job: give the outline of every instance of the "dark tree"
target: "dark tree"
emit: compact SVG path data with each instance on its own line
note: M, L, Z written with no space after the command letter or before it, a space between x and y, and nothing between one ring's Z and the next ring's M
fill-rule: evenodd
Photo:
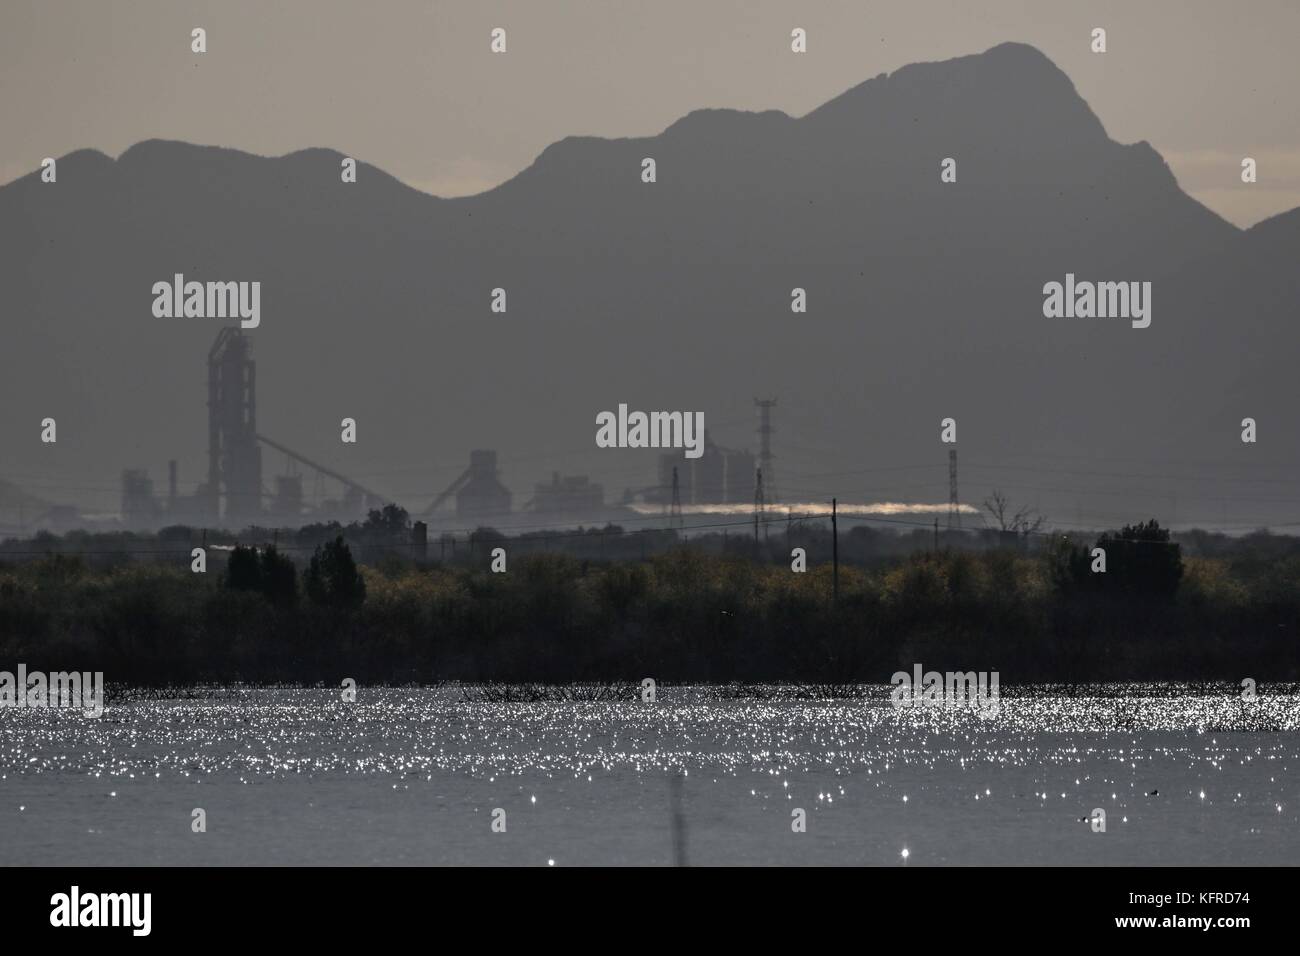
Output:
M1045 522L1046 518L1028 505L1012 512L1009 498L996 488L990 498L986 499L983 506L993 520L998 531L1028 536L1039 531Z
M297 573L293 562L287 557L280 554L273 545L263 551L261 557L261 567L262 591L274 603L290 604L297 599Z
M334 607L358 607L365 601L365 582L358 570L349 548L342 536L337 536L334 541L317 547L304 577L304 588L308 596L314 603Z
M362 529L382 540L396 541L405 539L409 530L409 516L406 510L395 504L386 504L382 510L370 510Z
M239 590L262 591L262 568L256 548L236 545L228 559L225 582L227 588Z
M1136 595L1172 597L1181 581L1183 570L1180 545L1170 542L1170 532L1153 519L1143 523L1125 526L1117 535L1104 534L1099 538L1096 546L1105 549L1107 557L1107 574L1120 590Z
M1105 573L1093 572L1093 549L1065 545L1053 555L1052 574L1055 582L1062 591L1106 593L1137 598L1170 598L1176 593L1183 574L1181 546L1171 541L1170 532L1153 519L1146 522L1126 526L1119 531L1102 533L1093 547L1105 551Z

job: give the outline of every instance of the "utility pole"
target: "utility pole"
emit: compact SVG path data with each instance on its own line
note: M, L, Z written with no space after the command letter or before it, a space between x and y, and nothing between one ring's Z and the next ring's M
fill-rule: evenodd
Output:
M760 514L763 508L764 493L763 490L763 472L761 466L756 472L755 500L754 501L754 539L756 548L758 547Z
M832 532L833 554L833 604L837 605L838 599L838 544L837 521L837 498L832 498Z

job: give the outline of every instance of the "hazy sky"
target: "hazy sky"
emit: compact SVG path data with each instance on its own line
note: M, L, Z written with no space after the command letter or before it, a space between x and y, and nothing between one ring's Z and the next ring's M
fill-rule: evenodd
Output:
M803 0L657 0L646 2L327 0L0 0L0 183L35 169L43 157L91 146L115 156L140 139L161 137L277 155L310 146L329 146L376 165L418 188L442 195L464 195L498 184L528 165L548 144L567 135L649 136L696 108L780 109L797 116L864 80L913 62L975 53L1009 39L1035 44L1065 71L1117 141L1150 141L1168 160L1184 189L1232 221L1245 226L1300 204L1300 2L1296 0ZM1242 185L1239 163L1248 154L1259 161L1259 183ZM488 33L497 25L508 30L508 53L491 54ZM798 25L808 31L808 53L790 53L789 32ZM192 54L189 31L199 25L208 31L208 53ZM1107 28L1109 52L1090 53L1090 30Z

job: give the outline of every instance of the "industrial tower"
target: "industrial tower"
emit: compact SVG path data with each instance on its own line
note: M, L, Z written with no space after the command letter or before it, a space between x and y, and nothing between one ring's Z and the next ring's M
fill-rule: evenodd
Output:
M256 426L256 397L255 364L251 357L251 339L245 336L237 326L220 329L208 357L209 463L207 490L211 512L216 519L222 516L221 497L225 498L224 516L226 523L239 527L256 522L261 515L262 465Z
M337 514L346 519L364 516L367 507L387 504L389 499L257 432L256 413L256 368L251 356L253 342L237 326L221 328L209 352L207 361L208 383L209 457L207 482L197 492L209 520L238 528L260 523L267 516L292 525L303 514L302 479L294 463L313 469L318 482L323 475L343 485L343 510ZM262 485L262 444L287 455L289 473L276 477L276 491L268 512L262 508L262 497L269 497ZM169 466L169 497L173 505L177 499L175 463Z

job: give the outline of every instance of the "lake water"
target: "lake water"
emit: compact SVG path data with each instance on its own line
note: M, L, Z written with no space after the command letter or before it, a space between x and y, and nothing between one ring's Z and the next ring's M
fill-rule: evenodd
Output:
M1169 687L1098 688L1086 694L1003 688L1000 713L894 711L883 687L864 689L865 699L747 698L708 688L660 688L658 703L496 703L468 699L460 688L359 689L357 703L344 704L334 690L215 690L167 700L132 694L110 701L101 719L41 710L0 710L0 864L653 864L1272 864L1300 864L1300 829L1292 779L1300 763L1300 697L1262 687L1256 701ZM1106 811L1106 831L1097 832L1084 820L1097 807ZM791 832L796 807L806 814L806 833ZM206 832L191 831L195 808L206 813ZM495 808L504 809L505 833L491 829Z

